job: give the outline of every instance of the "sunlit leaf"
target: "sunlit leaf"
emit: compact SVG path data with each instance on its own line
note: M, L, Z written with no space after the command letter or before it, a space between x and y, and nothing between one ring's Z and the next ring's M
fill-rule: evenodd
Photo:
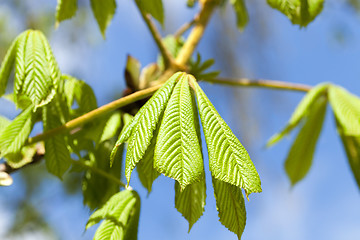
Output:
M91 0L91 5L93 13L96 19L101 32L104 38L105 38L105 32L113 17L115 13L116 7L116 1L114 0L100 0L102 1L96 0Z
M232 4L236 14L237 23L237 27L242 31L246 26L249 20L249 18L245 4L245 0L230 0L231 4Z
M5 56L0 66L0 96L2 96L5 92L9 77L10 77L11 71L14 64L15 60L18 38L17 39L13 41L11 45L7 51Z
M164 11L163 7L162 0L136 0L141 10L142 11L143 11L150 14L157 20L162 24L164 23Z
M72 18L76 13L77 9L77 0L58 0L58 3L56 9L56 24L58 25L61 21Z

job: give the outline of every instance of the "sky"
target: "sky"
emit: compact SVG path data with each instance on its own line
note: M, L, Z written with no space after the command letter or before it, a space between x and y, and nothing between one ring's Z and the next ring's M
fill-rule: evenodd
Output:
M263 89L244 89L201 83L202 87L220 114L247 149L260 175L263 192L259 194L252 194L246 204L248 221L242 239L294 240L307 239L338 239L347 240L358 239L360 235L360 206L359 190L354 180L339 138L336 133L333 115L329 107L310 172L303 180L292 188L284 170L283 163L293 138L294 133L270 149L264 147L267 140L285 125L295 107L304 95L303 93ZM269 79L316 85L321 82L329 82L343 86L360 97L360 69L357 64L360 53L360 17L355 11L345 5L345 1L327 0L320 16L305 29L291 24L285 16L262 3L248 3L250 14L250 25L241 33L236 30L234 16L230 8L216 12L198 48L204 59L211 58L218 59L219 54L229 50L223 46L228 40L231 44L231 51L234 62L232 67L233 77L243 77ZM106 40L102 39L94 20L90 19L85 31L86 36L79 38L76 45L71 45L71 40L62 38L63 33L72 21L63 22L52 34L50 41L62 71L83 79L93 87L100 105L107 103L124 89L123 70L127 54L137 57L144 66L156 60L157 48L136 9L131 1L119 1L115 17L107 31ZM135 176L130 185L139 192L142 201L138 239L236 239L236 236L219 223L209 174L207 170L207 200L204 214L188 233L188 223L174 207L174 181L162 176L154 182L152 194L148 195ZM83 232L90 211L82 205L81 195L67 196L56 178L49 176L49 181L41 185L40 202L43 214L62 239L91 239L95 229ZM162 31L163 35L173 32L185 21L191 20L197 9L187 9L184 1L164 0L167 21ZM21 179L15 175L13 186L0 189L0 203L6 203L7 195L22 197ZM14 218L10 208L0 204L0 227L0 236L9 224L6 219ZM229 66L224 66L227 62L217 61L213 69L224 69L222 76L229 77ZM1 114L13 117L15 112L7 106L0 110ZM25 235L18 239L40 239L36 232ZM231 28L229 35L217 37L218 31L226 31L227 27ZM208 168L206 151L204 151L205 169ZM55 2L48 7L55 8Z

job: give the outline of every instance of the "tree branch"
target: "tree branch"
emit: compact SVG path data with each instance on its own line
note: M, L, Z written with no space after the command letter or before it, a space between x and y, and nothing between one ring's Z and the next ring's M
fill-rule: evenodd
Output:
M174 33L174 37L178 39L179 38L188 30L196 23L196 19L198 19L198 14L193 20L184 24Z

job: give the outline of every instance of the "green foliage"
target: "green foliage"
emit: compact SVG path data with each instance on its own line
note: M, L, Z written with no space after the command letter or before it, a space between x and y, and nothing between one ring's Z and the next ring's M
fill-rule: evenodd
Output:
M162 0L135 0L137 3L141 11L151 14L152 16L162 24L164 24L164 11L163 7Z
M131 190L124 190L112 196L104 205L104 206L95 211L90 217L86 226L86 229L103 220L100 226L97 230L94 237L95 240L118 240L137 239L137 232L140 209L140 199L138 195L135 191Z
M246 221L246 212L244 200L240 187L235 186L217 179L213 177L212 180L213 181L214 193L216 200L216 204L219 215L219 221L226 227L231 231L238 235L238 239L240 239L245 227Z
M58 25L61 21L72 18L74 16L75 16L77 9L77 0L58 0L58 3L56 9L56 25Z
M327 101L325 97L320 97L314 104L311 111L306 119L304 124L294 142L288 154L287 158L285 162L285 169L290 180L293 185L305 177L309 170L311 166L313 157L315 150L316 144L321 131L326 111Z
M208 150L210 170L213 176L217 179L226 182L244 189L247 195L253 192L261 192L261 184L259 176L246 150L232 132L231 130L217 112L215 108L196 82L192 79L192 83L195 88L200 116L207 145Z
M113 17L115 13L116 7L116 1L114 0L101 0L103 1L95 0L90 0L93 13L96 19L101 32L104 38L105 38L105 32Z
M11 72L13 64L14 64L17 46L17 39L13 41L13 42L7 51L6 55L5 55L4 59L1 64L0 73L0 96L2 96L5 92L9 77L10 77Z
M200 181L200 180L204 174L203 160L200 146L195 127L195 118L193 108L197 108L193 104L188 81L189 75L184 75L178 82L174 89L167 106L162 121L155 149L155 160L154 165L157 170L165 175L178 181L182 190L188 185Z
M230 0L230 1L233 6L234 10L236 14L237 24L237 26L242 32L248 23L249 19L245 3L245 0Z
M268 4L272 7L278 10L287 16L291 21L294 24L300 25L302 27L306 26L316 18L316 16L320 14L323 8L324 0L267 0Z
M190 68L189 72L199 81L199 80L203 80L216 78L219 74L221 72L217 71L205 72L207 70L215 63L214 59L209 59L202 62L201 56L198 52L196 59L191 59L190 62Z

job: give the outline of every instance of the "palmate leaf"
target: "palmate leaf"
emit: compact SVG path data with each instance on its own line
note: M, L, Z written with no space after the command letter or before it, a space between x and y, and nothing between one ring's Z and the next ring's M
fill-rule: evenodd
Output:
M245 0L230 0L231 4L232 4L236 14L237 24L237 26L242 32L248 23L249 19L245 3Z
M21 149L26 141L32 129L34 122L34 118L35 114L33 112L34 107L30 106L16 117L16 118L1 131L0 136L0 157L10 157L15 154L19 153Z
M139 111L135 116L130 123L126 125L122 131L116 144L115 145L110 158L111 162L113 161L118 147L125 141L128 140L125 169L125 175L128 182L129 183L132 170L134 169L136 165L142 158L149 146L155 129L156 129L157 125L169 99L176 82L184 73L177 73L172 76L147 102Z
M312 109L313 106L318 99L320 97L325 95L329 85L325 83L326 84L320 84L311 89L303 98L296 108L287 124L281 132L276 134L270 138L268 142L267 141L267 146L270 146L276 143L280 140L286 135L290 132L300 123L303 118L307 116Z
M194 223L203 215L205 205L206 197L206 191L205 178L204 178L198 182L188 185L181 191L181 187L178 182L175 182L175 205L176 209L180 212L189 223L189 233Z
M86 229L96 224L102 220L104 220L99 227L96 232L94 238L96 240L118 240L137 239L137 232L140 209L140 199L138 195L135 191L131 190L124 190L112 196L104 205L104 206L94 212L90 217L86 226Z
M321 97L316 101L309 114L303 127L302 127L289 151L287 158L285 162L285 169L290 180L292 185L296 184L299 181L305 177L309 170L311 166L316 146L317 141L321 131L326 111L327 101L325 97Z
M53 174L61 179L63 174L67 171L71 164L70 153L67 146L67 142L65 138L66 136L62 134L59 134L45 140L45 156L46 166L49 172ZM44 130L45 131L55 128L61 125L60 119L57 115L57 113L51 104L42 108L42 118Z
M77 0L58 0L57 6L56 9L56 25L58 25L61 21L72 18L75 14L77 10Z
M267 0L268 4L273 8L278 10L284 14L290 19L292 23L302 26L306 26L315 19L317 15L321 12L323 8L324 0Z
M115 13L116 7L116 1L114 0L100 0L102 1L96 0L91 0L91 4L92 10L97 22L101 32L104 38L105 38L105 32L113 17Z
M238 239L240 239L245 227L246 223L246 211L245 207L244 198L241 191L241 188L219 180L213 177L212 180L214 189L214 193L216 200L216 204L219 215L219 220L226 228L238 235Z
M164 11L163 7L162 0L136 0L141 11L151 14L152 16L162 24L164 24Z
M190 75L184 75L179 81L175 87L164 113L159 132L155 149L154 162L155 168L166 176L174 179L179 182L182 190L188 185L200 181L204 173L203 159L195 126L195 117L193 108L197 108L193 104L188 80Z
M329 89L329 100L337 120L342 129L344 135L353 136L360 136L360 98L350 93L341 87L332 85Z
M18 38L17 39L13 41L10 47L7 51L3 61L1 62L0 75L0 98L5 92L9 77L10 77L11 71L14 64L16 54L16 50L17 46Z
M213 177L217 179L242 188L249 194L253 192L261 192L261 184L259 176L246 150L232 132L228 126L218 113L203 91L193 79L192 83L195 89L198 103L198 107L208 150L210 169Z

